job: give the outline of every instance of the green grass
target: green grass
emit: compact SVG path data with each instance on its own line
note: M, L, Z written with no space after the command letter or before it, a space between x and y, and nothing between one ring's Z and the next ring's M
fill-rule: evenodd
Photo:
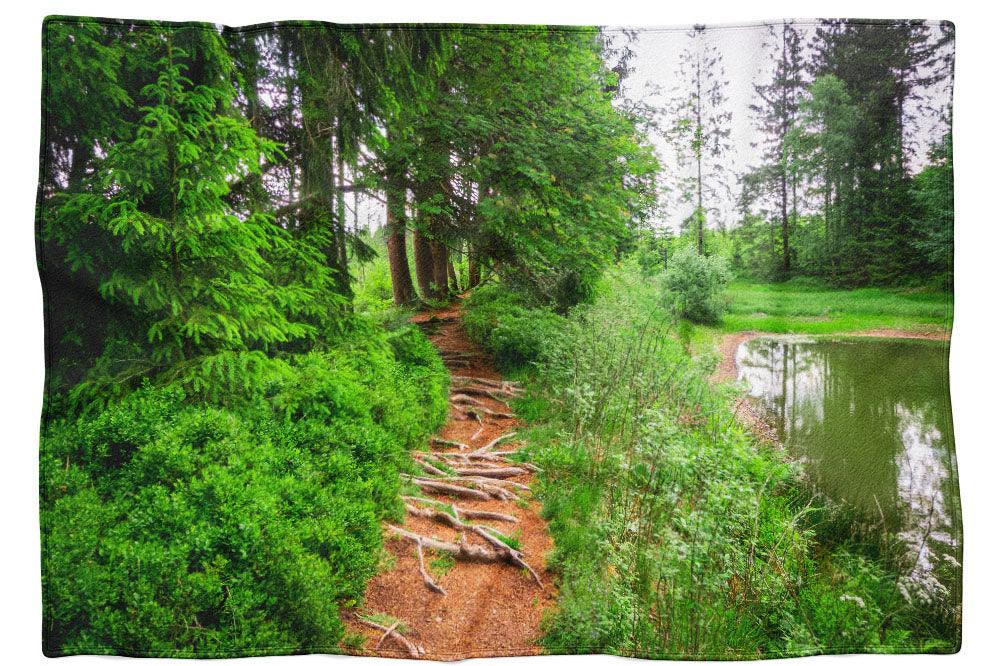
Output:
M454 557L446 552L430 559L429 567L434 574L439 578L443 577L449 573L454 567L456 565L456 561Z
M750 330L779 333L830 334L888 328L912 331L942 331L950 328L953 316L953 296L949 292L875 288L840 290L820 285L793 281L785 284L735 283L725 292L730 306L718 328L725 332Z

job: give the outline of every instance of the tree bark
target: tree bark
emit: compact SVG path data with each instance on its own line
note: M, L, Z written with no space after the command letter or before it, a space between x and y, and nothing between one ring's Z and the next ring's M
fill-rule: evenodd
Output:
M416 297L410 274L405 237L405 192L399 166L391 164L393 171L389 176L386 194L387 208L387 245L394 304L401 305L412 303Z
M788 198L788 186L787 177L783 170L781 177L781 213L782 225L781 229L782 249L782 279L787 279L790 273L789 225Z
M432 285L434 281L434 263L431 242L418 227L413 233L413 250L415 273L418 287L422 296L427 299L436 298Z
M468 253L468 273L469 271L468 285L470 289L479 285L481 278L481 269L478 254L473 246L470 243Z
M431 245L433 262L433 280L435 297L439 299L445 299L448 295L448 287L449 283L448 276L449 255L447 247L437 241L431 241Z

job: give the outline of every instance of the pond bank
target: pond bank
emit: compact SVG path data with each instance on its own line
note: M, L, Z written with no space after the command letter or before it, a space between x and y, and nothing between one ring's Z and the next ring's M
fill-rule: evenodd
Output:
M736 355L741 345L750 340L760 337L814 337L818 338L841 337L868 337L937 340L951 340L951 332L946 330L914 330L882 328L861 331L830 334L774 333L759 331L744 331L723 335L717 348L721 357L716 369L710 377L711 382L718 383L736 380L738 373Z
M958 503L957 474L947 381L947 335L911 334L889 336L873 332L852 336L763 335L750 333L727 336L722 345L725 358L715 376L739 377L739 387L730 387L733 416L762 441L778 443L788 459L800 462L809 491L828 500L835 509L825 526L827 544L843 546L847 534L864 548L877 548L880 561L893 572L903 596L939 610L927 614L943 627L949 627L960 614L961 511ZM776 437L758 435L760 429L769 429Z

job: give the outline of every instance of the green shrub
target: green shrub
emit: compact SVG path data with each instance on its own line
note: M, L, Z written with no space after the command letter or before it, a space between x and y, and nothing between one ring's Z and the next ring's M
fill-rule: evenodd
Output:
M524 366L537 361L552 338L560 336L565 326L565 318L500 285L493 284L480 287L467 299L463 307L463 322L470 337L491 352L498 363L508 368Z
M720 320L725 309L724 291L731 280L731 275L724 259L720 257L700 255L691 247L685 247L678 250L670 259L663 277L663 286L666 292L665 297L679 315L696 323L714 323Z
M408 448L420 444L447 416L447 375L436 352L419 332L410 326L389 334L360 325L331 350L294 356L281 362L284 369L237 405L207 406L202 400L190 401L182 386L144 387L97 412L47 425L41 447L41 521L43 545L44 647L48 655L86 652L170 656L220 656L336 648L344 632L338 609L356 603L376 569L381 542L380 520L398 512L399 472Z
M612 270L597 287L595 301L572 311L562 334L547 341L526 399L533 417L524 454L541 467L537 491L556 546L548 562L561 576L558 610L547 618L543 643L552 652L601 652L653 658L745 659L847 651L946 651L956 649L905 602L885 561L866 556L853 543L829 553L812 533L826 514L799 483L800 470L773 448L759 447L733 416L729 400L705 379L709 370L687 355L659 298L634 261Z

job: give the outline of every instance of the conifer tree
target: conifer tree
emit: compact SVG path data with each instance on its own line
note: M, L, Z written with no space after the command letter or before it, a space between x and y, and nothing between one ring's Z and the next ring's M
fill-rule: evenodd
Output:
M907 127L914 126L911 114L919 112L920 99L925 86L947 74L947 27L941 30L945 38L933 39L929 25L922 21L897 21L869 22L833 20L823 22L816 32L811 70L817 78L830 74L842 82L846 93L859 112L851 136L853 148L843 165L837 167L842 185L835 193L833 202L842 232L838 247L852 280L864 283L900 280L919 265L919 257L906 250L913 233L913 201L911 197Z
M757 98L749 109L757 116L759 130L764 137L763 146L766 163L760 169L759 179L768 182L767 193L774 201L777 215L781 222L781 258L779 276L788 278L792 268L790 241L791 228L798 216L799 177L786 151L786 138L795 124L800 102L805 92L805 61L800 30L792 23L786 21L779 25L769 25L765 47L771 51L775 67L769 83L753 85Z
M275 155L278 147L256 135L246 120L235 113L232 62L218 34L193 28L139 31L134 46L142 84L134 98L139 117L124 139L112 145L90 174L84 191L68 193L56 198L45 234L65 249L69 270L94 276L101 297L121 310L125 334L136 333L130 341L142 351L137 358L108 358L103 369L114 368L110 380L165 373L171 377L221 373L233 358L226 352L263 351L317 335L315 320L326 314L331 277L307 244L295 242L265 211L253 210L240 217L227 200L235 183L260 170L260 164ZM114 357L120 350L106 349Z
M689 44L682 54L677 76L679 82L672 107L669 111L672 123L668 130L681 166L692 171L678 182L680 204L694 206L684 225L694 231L698 254L704 254L704 237L710 214L719 212L716 203L729 194L725 178L726 156L731 147L729 125L732 115L727 106L726 88L728 84L719 48L708 41L704 26L698 24L688 34Z

